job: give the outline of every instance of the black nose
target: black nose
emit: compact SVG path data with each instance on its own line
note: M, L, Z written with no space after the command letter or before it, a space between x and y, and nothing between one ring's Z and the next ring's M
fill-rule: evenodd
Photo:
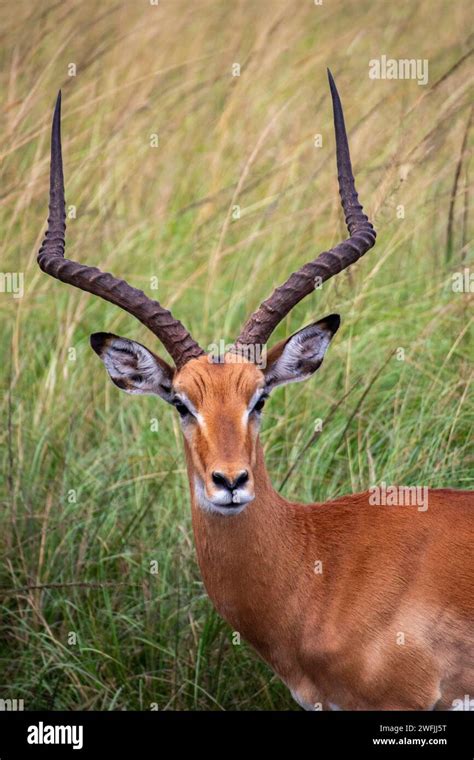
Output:
M215 471L212 474L212 480L216 485L225 487L230 491L232 491L239 487L243 485L248 481L249 477L247 470L243 470L237 475L233 481L232 481L221 472Z

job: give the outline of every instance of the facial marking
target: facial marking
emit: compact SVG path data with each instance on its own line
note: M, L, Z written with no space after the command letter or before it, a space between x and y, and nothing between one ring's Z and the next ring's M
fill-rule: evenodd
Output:
M242 416L242 423L244 427L247 425L248 419L250 414L254 408L258 400L264 395L265 391L263 386L256 389L251 398L249 403Z
M203 415L198 411L193 403L184 391L180 389L180 391L176 393L173 400L179 401L183 403L189 410L201 427L205 427L205 421Z

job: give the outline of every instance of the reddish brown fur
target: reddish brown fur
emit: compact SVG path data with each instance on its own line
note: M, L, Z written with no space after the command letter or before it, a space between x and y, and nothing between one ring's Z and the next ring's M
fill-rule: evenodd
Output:
M446 489L429 491L429 510L420 513L415 506L371 506L368 493L349 495L327 503L307 505L288 502L275 491L270 483L256 426L250 423L246 432L241 428L241 414L264 375L252 364L234 363L230 357L225 365L213 365L204 357L189 362L179 373L173 386L183 389L206 421L205 433L196 427L184 440L192 498L192 517L199 565L208 594L221 615L246 639L306 706L334 704L343 709L450 709L453 700L474 692L472 623L474 619L472 557L473 534L472 521L473 493ZM236 470L244 464L251 465L256 497L241 514L230 517L207 513L195 502L194 473L206 474L217 464ZM322 561L322 574L314 572L316 561ZM396 643L401 632L406 643Z

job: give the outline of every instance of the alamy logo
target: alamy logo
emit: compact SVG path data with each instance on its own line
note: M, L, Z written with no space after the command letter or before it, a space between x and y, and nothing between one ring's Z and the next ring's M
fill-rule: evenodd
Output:
M474 698L471 698L469 694L465 694L463 698L457 698L452 701L452 711L474 711Z
M0 699L0 712L7 711L24 711L24 699Z
M392 80L405 79L412 79L417 81L418 85L426 85L428 82L428 59L395 59L389 58L384 54L378 59L371 59L369 62L369 79L388 79Z
M0 272L0 293L9 293L13 295L13 298L18 299L23 297L24 293L24 274L15 272Z
M209 344L207 348L209 362L216 364L224 362L224 358L227 353L233 353L233 363L242 363L251 362L261 369L266 368L266 352L264 344L240 345L236 348L234 344L228 344L221 338L218 343Z
M465 267L462 272L456 272L452 274L452 291L457 292L474 293L474 272L471 272L469 268Z
M428 509L428 486L401 486L387 485L384 481L378 486L373 486L369 488L369 504L383 506L416 506L420 512Z
M42 721L37 725L30 725L28 728L27 743L34 745L42 744L55 745L71 745L74 750L83 748L83 726L59 725L45 725Z

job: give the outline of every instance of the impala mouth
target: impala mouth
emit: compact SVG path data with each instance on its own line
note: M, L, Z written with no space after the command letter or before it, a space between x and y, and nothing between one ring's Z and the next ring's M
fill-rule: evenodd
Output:
M249 503L254 499L254 496L249 494L232 494L232 499L227 500L215 499L208 500L215 506L223 507L227 509L237 509L244 506Z
M197 502L202 509L207 512L216 513L227 516L236 515L242 512L245 508L255 497L253 493L249 493L246 489L236 489L230 494L227 490L221 489L213 494L212 498L208 497L203 482L195 475L194 487L195 497Z
M230 498L230 494L211 499L206 499L206 504L204 505L200 502L203 507L208 511L214 512L226 516L235 515L241 513L250 502L254 500L254 495L247 493L240 493L234 492Z

